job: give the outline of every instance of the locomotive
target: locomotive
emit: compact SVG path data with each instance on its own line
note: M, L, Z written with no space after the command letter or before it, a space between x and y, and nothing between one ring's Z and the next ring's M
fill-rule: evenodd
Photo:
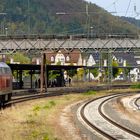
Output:
M5 103L11 100L12 92L12 74L11 70L9 66L3 62L0 62L0 107L4 106Z

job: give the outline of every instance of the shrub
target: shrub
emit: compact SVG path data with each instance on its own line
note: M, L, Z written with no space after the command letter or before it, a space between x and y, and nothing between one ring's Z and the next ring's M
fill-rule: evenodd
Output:
M140 83L139 83L132 85L131 88L136 89L140 89Z

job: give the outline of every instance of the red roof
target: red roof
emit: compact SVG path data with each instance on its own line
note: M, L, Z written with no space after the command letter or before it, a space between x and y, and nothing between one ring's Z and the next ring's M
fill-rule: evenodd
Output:
M51 59L52 55L55 59L55 57L58 53L62 53L65 57L65 59L68 55L70 59L70 61L66 61L66 63L77 63L80 55L80 51L75 49L76 50L74 50L71 52L65 51L67 50L61 49L63 50L59 50L59 52L49 51L44 52L46 53L46 58L50 63L51 61Z

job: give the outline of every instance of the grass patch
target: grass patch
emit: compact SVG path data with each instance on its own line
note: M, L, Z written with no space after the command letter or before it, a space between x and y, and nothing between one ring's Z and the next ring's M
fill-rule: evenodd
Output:
M132 85L131 88L134 89L140 89L140 83L139 83Z
M35 105L37 106L34 106L33 111L36 112L40 111L41 107L39 105Z
M52 107L56 105L55 101L49 101L50 106Z
M56 102L52 100L50 101L45 105L41 108L44 109L50 109L54 107L55 105L56 107Z
M85 95L96 95L98 93L95 91L90 91L92 90L89 91L82 94Z
M1 114L0 139L5 140L57 140L71 140L71 136L69 136L59 123L60 119L60 113L64 113L62 111L66 106L80 101L98 97L104 95L111 94L117 91L118 93L127 92L127 90L122 89L124 90L118 89L120 90L113 90L107 91L109 90L103 91L92 91L90 90L87 92L79 94L71 94L55 97L50 97L27 102L22 104L17 108L9 109L5 114ZM128 91L134 91L134 89L128 89ZM7 118L2 115L7 115L8 117ZM5 128L4 131L3 130L2 132L3 128ZM2 119L5 118L7 119ZM11 129L6 129L9 128Z
M39 136L39 132L37 131L33 131L31 134L33 138L37 138Z

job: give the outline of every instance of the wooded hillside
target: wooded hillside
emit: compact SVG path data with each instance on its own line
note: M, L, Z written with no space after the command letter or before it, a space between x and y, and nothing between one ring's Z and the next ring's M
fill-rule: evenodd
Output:
M89 14L86 13L86 6L87 2L83 0L0 0L0 26L1 26L0 30L0 34L5 34L7 30L7 34L29 34L27 33L34 34L71 34L100 33L135 33L137 32L137 28L132 24L125 21L118 17L113 16L109 13L103 9L94 4L88 3L89 9L88 10ZM57 13L63 12L68 13L65 15L57 15ZM1 14L4 13L6 14Z

